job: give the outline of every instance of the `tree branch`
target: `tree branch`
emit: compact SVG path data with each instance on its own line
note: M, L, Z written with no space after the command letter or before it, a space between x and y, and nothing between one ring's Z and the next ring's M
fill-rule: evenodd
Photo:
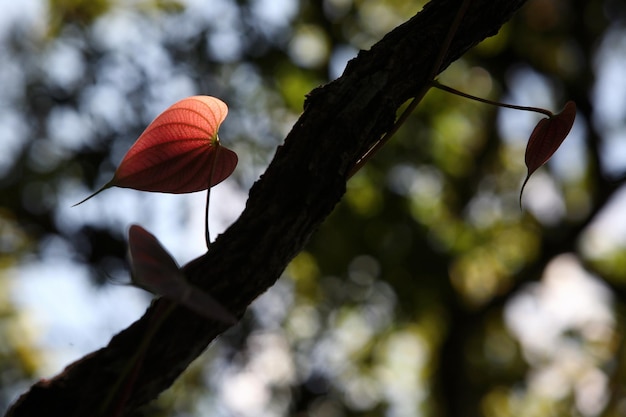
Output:
M306 100L304 112L278 150L270 166L251 190L245 210L237 221L212 244L209 252L186 265L184 271L189 280L207 291L234 314L241 316L252 301L274 284L290 261L304 246L312 234L338 203L345 191L348 173L355 163L393 124L398 108L428 83L433 63L460 4L459 0L439 0L430 3L417 15L388 34L368 51L363 51L349 63L343 75L335 81L313 91ZM53 379L38 382L13 405L7 415L12 417L40 415L66 417L96 415L97 407L112 388L140 345L157 307L170 302L159 298L146 312L143 317L113 338L108 346L92 353L72 364ZM139 406L155 398L172 384L180 374L228 326L203 319L183 307L176 307L157 331L146 353L121 415L128 415ZM483 39L495 33L526 0L475 0L467 12L443 61L439 72Z

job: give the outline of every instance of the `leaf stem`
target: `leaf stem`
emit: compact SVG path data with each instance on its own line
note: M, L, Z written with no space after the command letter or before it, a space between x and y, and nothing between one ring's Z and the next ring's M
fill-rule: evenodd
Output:
M127 402L142 366L146 351L161 325L174 309L175 303L158 304L153 315L148 322L148 326L139 346L122 371L112 387L108 392L99 407L96 416L103 416L111 411L113 412L112 417L117 417L122 415L123 408ZM120 396L116 404L112 404L117 394ZM115 406L115 410L109 410L110 406Z
M361 169L378 150L387 143L390 138L396 133L426 94L432 85L431 83L426 83L417 93L406 108L397 119L392 128L381 137L355 164L348 174L348 179ZM463 0L463 2L458 10L452 23L441 46L438 54L427 79L432 81L438 73L447 52L461 22L472 0Z
M209 214L210 198L211 188L210 186L207 190L206 202L205 209L205 240L207 248L207 251L209 248L211 243L209 227Z
M503 103L482 98L465 93L448 86L442 84L436 80L432 80L431 83L432 87L466 98L476 101L500 107L509 108L519 110L535 112L543 114L550 118L554 116L554 114L548 110L540 108L534 107L521 106Z
M208 185L206 201L205 210L205 239L207 250L209 249L211 244L209 222L209 215L210 199L212 184L213 179L216 167L220 149L219 137L217 135L214 143L215 149L215 153L211 170L208 181Z

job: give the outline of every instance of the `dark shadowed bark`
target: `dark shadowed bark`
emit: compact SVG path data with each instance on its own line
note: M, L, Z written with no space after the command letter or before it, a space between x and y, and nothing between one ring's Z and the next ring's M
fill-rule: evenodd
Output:
M274 284L290 261L303 247L319 225L331 212L344 193L349 172L355 163L393 124L399 107L426 87L440 48L461 2L452 0L435 0L409 21L392 31L373 47L350 62L344 74L337 80L313 91L306 100L304 112L278 150L270 166L251 190L245 210L237 221L215 241L209 252L183 267L188 279L211 294L237 316L241 316L252 301ZM115 394L104 415L128 415L135 409L153 399L170 386L180 374L227 326L203 319L183 307L176 307L159 327L142 359L119 387L115 388L121 374L128 367L151 326L156 322L155 317L170 302L160 299L152 304L143 317L113 338L109 345L73 363L53 379L38 382L13 405L6 416L57 416L61 417L98 415L107 395ZM467 11L438 72L485 38L494 34L526 0L475 0Z

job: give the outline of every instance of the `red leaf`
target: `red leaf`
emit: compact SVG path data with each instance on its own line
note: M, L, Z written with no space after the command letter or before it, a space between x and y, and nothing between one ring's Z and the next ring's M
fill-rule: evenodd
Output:
M226 117L228 110L227 105L219 99L208 96L192 96L177 102L154 119L129 150L118 167L112 180L95 193L83 200L80 204L107 188L115 186L146 191L174 193L188 193L207 189L226 179L234 170L238 161L237 155L232 151L220 145L217 134L220 125Z
M520 207L524 188L530 177L536 170L547 162L560 146L569 133L574 123L576 112L576 104L572 101L568 101L562 111L549 118L541 119L533 130L528 142L525 155L525 161L528 171L520 192Z
M161 295L174 301L211 320L218 320L230 324L236 323L236 318L207 293L189 283L175 261L159 242L157 238L139 225L131 225L129 232L129 255L135 284L152 292Z

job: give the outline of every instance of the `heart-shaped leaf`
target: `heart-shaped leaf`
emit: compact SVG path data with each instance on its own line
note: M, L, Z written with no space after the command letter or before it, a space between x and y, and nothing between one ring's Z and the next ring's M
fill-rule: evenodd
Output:
M238 161L236 153L222 146L218 137L218 129L227 115L228 107L223 101L211 96L192 96L179 101L160 114L146 129L129 150L118 167L112 179L100 189L76 205L80 204L106 189L114 186L147 191L171 193L189 193L207 189L226 179L234 170Z
M576 104L572 101L568 101L562 111L549 118L541 119L533 130L528 142L525 155L525 163L527 167L527 175L520 191L520 208L524 188L530 177L536 170L547 162L560 146L569 133L574 123L576 112Z
M136 285L149 291L172 300L211 320L218 320L225 323L236 324L236 318L207 293L189 283L173 258L163 247L154 235L138 225L131 225L129 232L129 256L131 264L133 281Z

